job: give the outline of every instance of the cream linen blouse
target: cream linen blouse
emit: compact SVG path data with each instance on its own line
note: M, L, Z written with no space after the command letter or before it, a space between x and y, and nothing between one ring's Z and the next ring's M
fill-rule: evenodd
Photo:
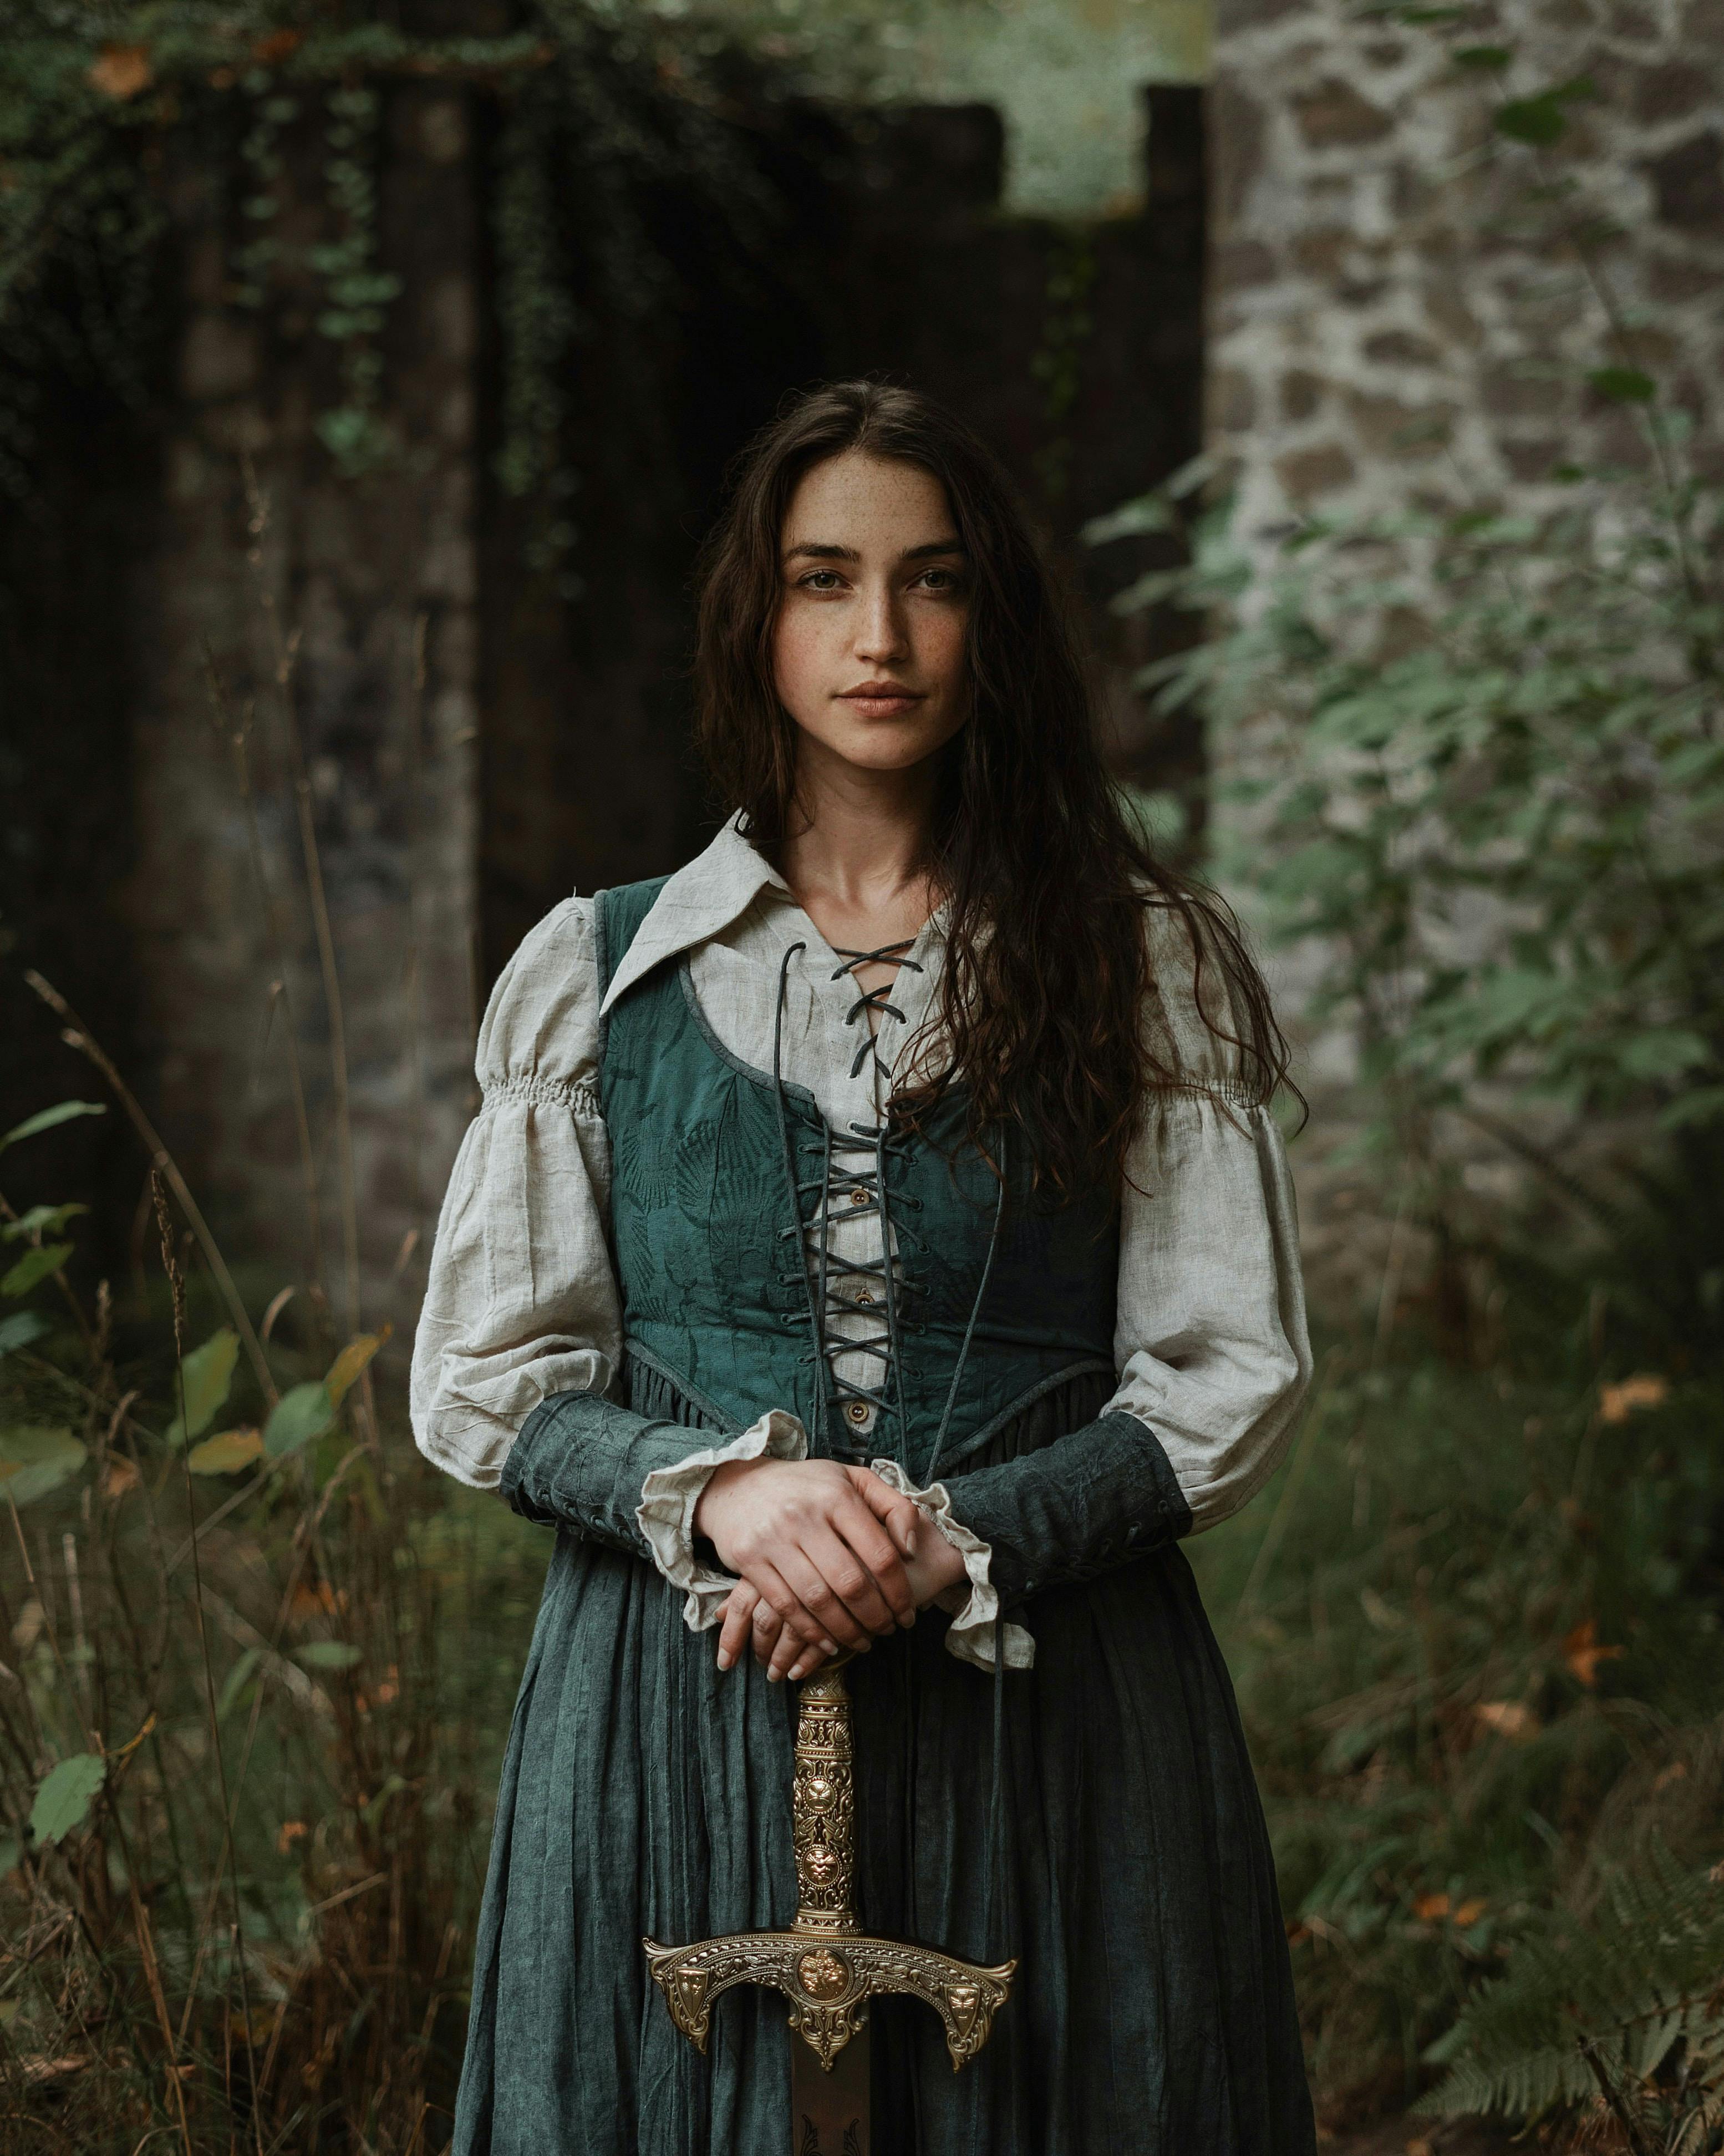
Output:
M528 934L495 987L481 1028L476 1063L483 1104L460 1148L442 1210L413 1359L411 1415L425 1455L467 1484L495 1486L516 1434L543 1399L562 1391L610 1389L623 1358L619 1297L606 1245L611 1156L597 1090L601 1009L591 901L571 897ZM1137 1415L1162 1442L1200 1532L1240 1507L1270 1476L1289 1442L1311 1372L1292 1186L1279 1132L1269 1111L1241 1092L1229 1054L1201 1021L1192 997L1190 947L1177 917L1151 909L1158 990L1147 1017L1161 1054L1188 1081L1150 1101L1132 1150L1122 1209L1115 1357L1119 1385L1105 1410ZM859 1056L858 988L781 879L731 822L701 855L669 880L613 976L607 1004L656 964L687 953L700 1009L726 1050L769 1072L784 952L792 946L779 1055L783 1077L814 1094L842 1154L852 1125L880 1115L899 1060L923 1024L937 980L942 946L938 914L915 940L877 1024L873 1055ZM678 1468L648 1476L638 1518L662 1574L685 1594L690 1626L716 1625L734 1579L699 1565L693 1548L694 1507L714 1467L728 1458L805 1455L807 1435L793 1414L775 1410L737 1438L696 1450ZM911 1492L964 1555L969 1589L953 1589L948 1645L964 1659L990 1665L995 1608L988 1548L954 1519L947 1491ZM879 1389L879 1363L840 1345L879 1327L829 1293L824 1320L839 1375ZM834 1253L858 1260L881 1256L878 1214L829 1228ZM1007 1627L1007 1662L1026 1666L1034 1648L1022 1626ZM890 1461L875 1463L900 1488L911 1487ZM874 1414L865 1409L851 1424L865 1438Z

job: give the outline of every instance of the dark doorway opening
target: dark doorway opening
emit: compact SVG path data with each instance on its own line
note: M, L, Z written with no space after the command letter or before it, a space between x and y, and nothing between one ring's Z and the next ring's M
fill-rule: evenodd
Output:
M1146 206L1138 217L1072 227L1001 213L1002 128L990 107L927 107L856 115L797 107L754 130L749 151L770 207L768 242L746 244L693 194L669 190L653 207L654 239L673 271L678 300L654 319L645 367L639 332L595 320L582 345L572 464L580 475L576 597L560 599L521 573L522 511L494 495L486 516L482 593L484 749L482 896L485 973L490 979L533 922L573 887L586 891L675 868L705 843L714 812L689 748L690 570L733 456L794 385L859 373L882 373L923 388L957 406L1001 453L1081 593L1115 766L1123 778L1183 796L1193 827L1201 817L1203 767L1196 720L1154 721L1131 677L1182 633L1178 620L1115 618L1106 601L1130 577L1166 562L1166 541L1142 539L1094 553L1079 538L1085 521L1155 485L1199 452L1203 357L1203 130L1200 90L1150 89Z

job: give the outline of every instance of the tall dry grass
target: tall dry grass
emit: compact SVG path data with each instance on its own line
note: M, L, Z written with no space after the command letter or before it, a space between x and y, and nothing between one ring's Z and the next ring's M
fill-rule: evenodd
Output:
M279 616L264 570L270 506L248 466L248 557L278 752L299 846L295 895L275 888L254 787L256 704L235 701L209 655L210 709L228 742L249 839L304 1178L307 1259L296 1292L250 1307L190 1185L96 1031L39 975L30 981L103 1085L106 1101L60 1104L9 1135L19 1147L66 1115L112 1106L132 1125L153 1183L148 1276L80 1293L74 1251L80 1194L18 1214L0 1194L0 2149L343 2151L418 2156L447 2140L465 2013L465 1982L490 1804L543 1551L503 1508L434 1486L405 1435L396 1380L372 1368L387 1328L366 1329L341 972L295 706L299 634ZM308 924L329 1058L321 1121L290 994L296 918ZM331 1291L322 1279L325 1220L338 1224L341 1276ZM423 696L423 624L403 693Z

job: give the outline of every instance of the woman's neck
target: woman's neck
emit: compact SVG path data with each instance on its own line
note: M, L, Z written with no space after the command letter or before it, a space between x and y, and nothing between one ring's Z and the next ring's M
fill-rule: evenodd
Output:
M872 948L916 935L938 900L927 869L938 782L936 758L904 771L865 770L821 755L817 744L804 743L798 759L794 821L779 850L777 865L795 896L829 942L839 947Z

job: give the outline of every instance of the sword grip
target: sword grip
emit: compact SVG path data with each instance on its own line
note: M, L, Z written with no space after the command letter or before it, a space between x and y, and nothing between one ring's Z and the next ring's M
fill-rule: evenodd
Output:
M859 1929L854 1897L854 1757L849 1698L843 1670L843 1659L825 1666L801 1683L793 1802L793 1837L798 1887L798 1904L794 1928L798 1933L830 1938L857 1934Z

